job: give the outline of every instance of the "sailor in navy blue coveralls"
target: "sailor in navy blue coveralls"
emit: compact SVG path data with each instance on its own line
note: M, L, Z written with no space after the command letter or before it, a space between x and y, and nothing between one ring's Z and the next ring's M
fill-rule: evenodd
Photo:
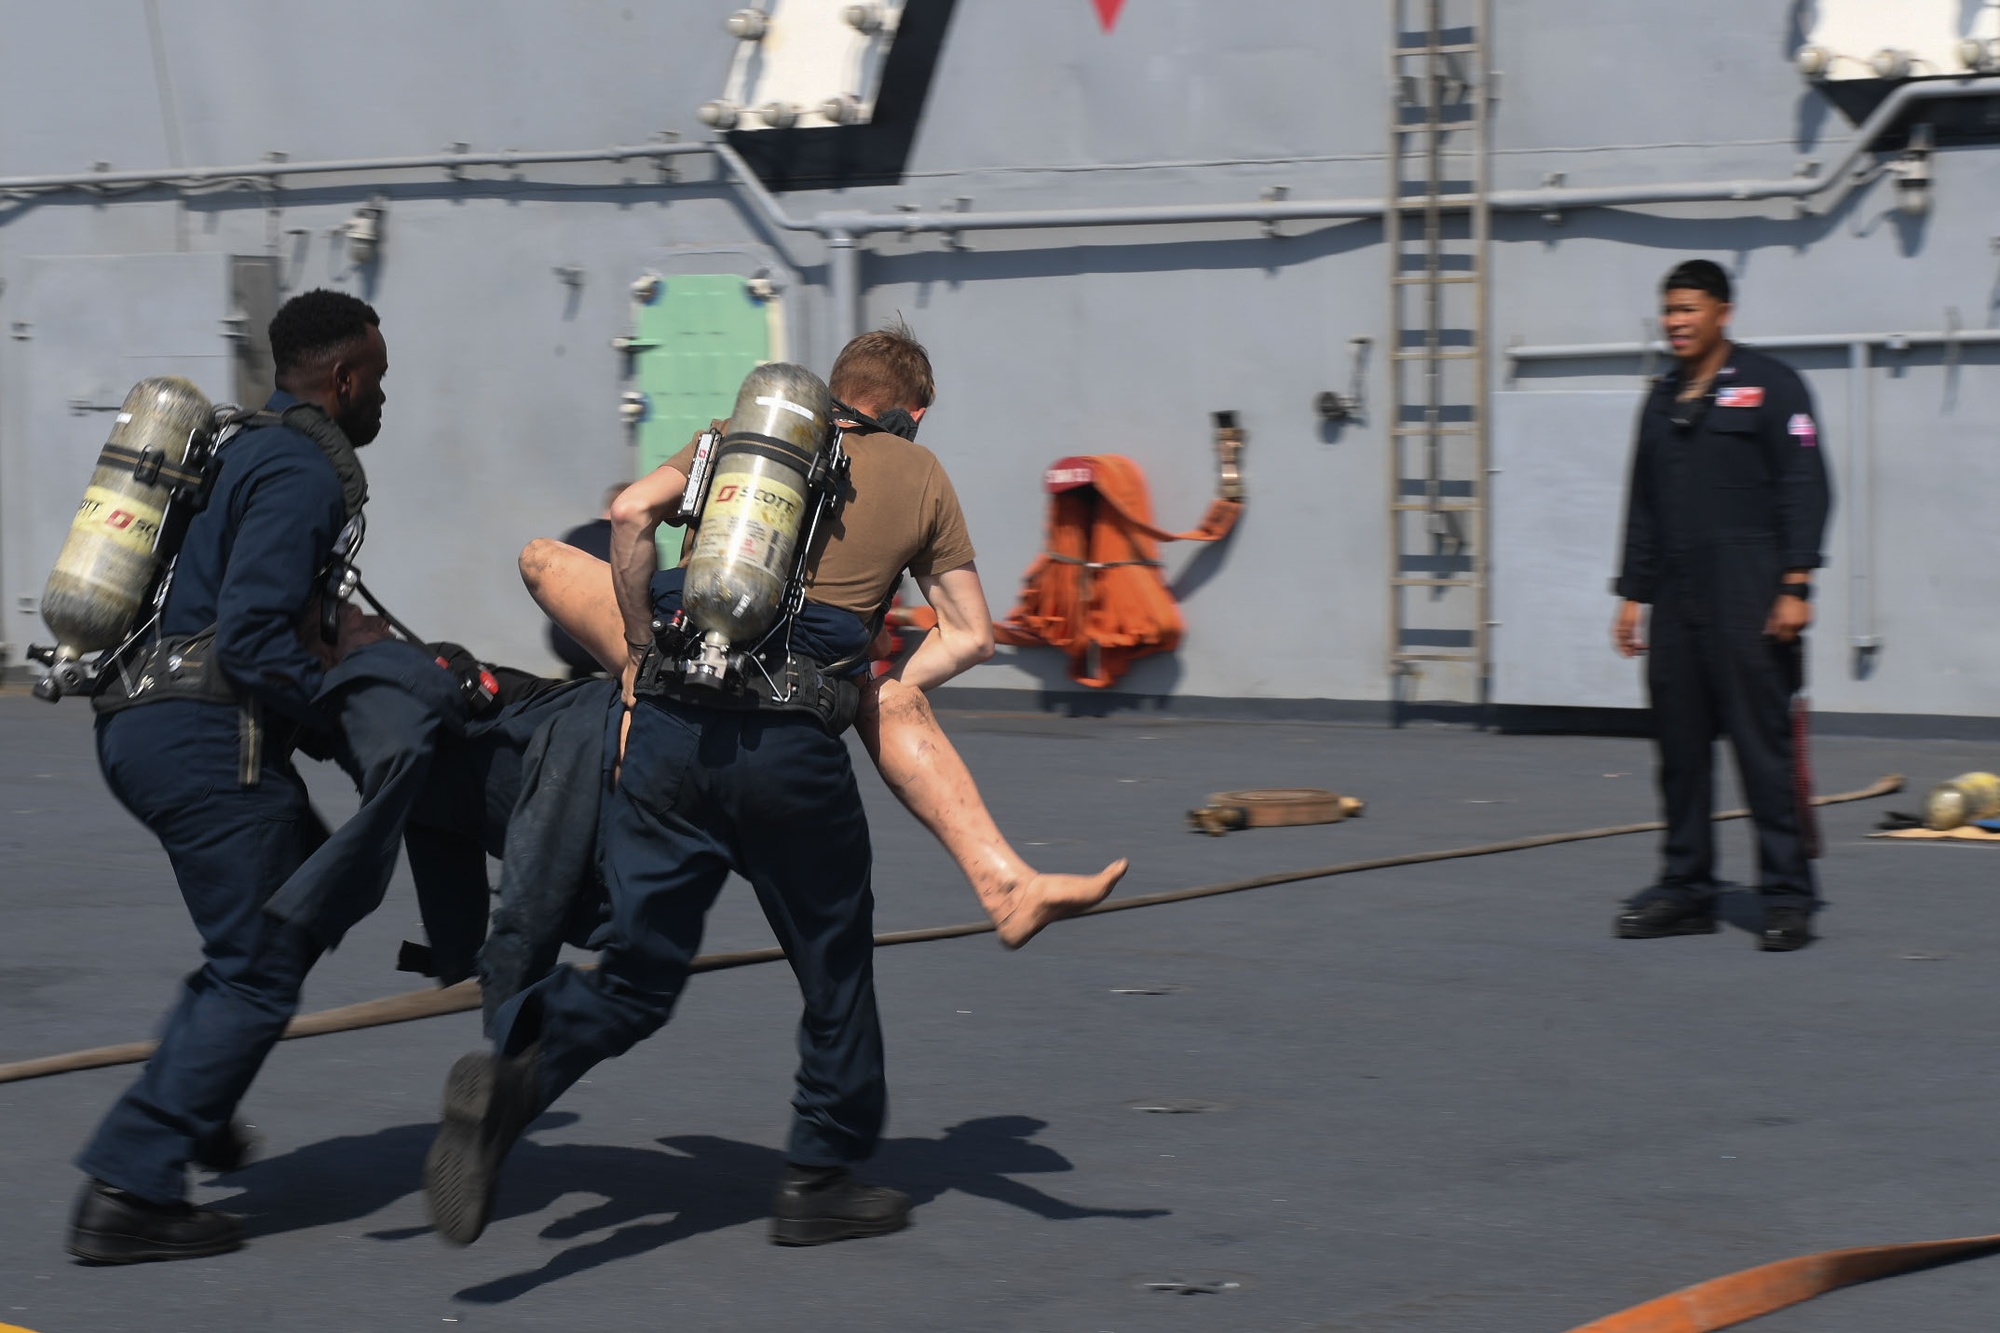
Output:
M143 1075L113 1109L77 1163L92 1176L151 1201L172 1202L185 1194L184 1165L206 1142L225 1132L234 1108L295 1008L302 979L320 951L310 934L264 915L264 902L326 837L289 755L300 728L315 726L310 704L323 670L295 629L344 524L341 485L316 444L296 431L278 427L243 433L227 446L216 491L189 529L162 622L165 634L192 634L215 624L217 662L252 702L248 705L169 698L106 716L98 726L98 757L112 794L161 839L202 942L205 964L189 977ZM247 720L260 713L263 735L244 770ZM281 391L271 405L281 409L296 401Z
M302 980L322 950L311 931L265 913L266 901L326 838L290 756L297 740L319 727L312 705L324 668L299 635L351 506L341 476L320 444L297 429L272 426L244 431L225 446L214 490L187 530L161 626L164 635L193 635L214 626L213 660L239 701L168 697L142 701L100 718L97 741L102 770L113 795L161 840L202 945L203 963L187 977L143 1074L114 1106L76 1161L90 1177L71 1231L71 1252L101 1263L216 1253L241 1243L234 1219L184 1204L188 1162L227 1166L235 1152L231 1115L298 1005ZM386 352L367 306L342 296L367 315L346 349L367 380L333 420L360 444L378 430ZM282 382L289 349L282 310L272 329ZM301 400L280 390L269 403L280 413Z
M683 687L655 641L679 609L683 571L651 571L654 526L681 501L695 446L630 487L614 506L613 577L634 671L628 689L630 727L615 791L606 795L599 847L612 918L597 969L560 968L498 1009L492 1049L464 1055L446 1077L442 1122L424 1167L430 1216L444 1239L469 1245L490 1222L501 1165L520 1133L592 1066L629 1048L668 1021L700 945L704 919L732 869L749 881L799 983L803 1002L792 1119L769 1237L792 1246L886 1234L908 1224L909 1196L855 1179L848 1168L873 1154L887 1113L882 1037L873 990L870 837L843 732L854 717L861 661L873 633L866 608L882 608L905 570L940 614L940 628L907 662L904 682L921 689L991 654L991 633L958 500L935 457L910 438L931 397L926 354L902 329L856 338L834 363L834 392L841 392L843 368L866 364L879 373L887 403L847 399L858 416L901 405L904 435L881 424L848 444L849 473L824 547L810 550L805 600L767 660L798 687L759 689L756 700ZM854 369L850 378L868 388L874 377Z
M1689 398L1689 362L1657 381L1643 407L1631 475L1622 568L1614 590L1629 604L1651 603L1647 656L1646 673L1657 732L1658 776L1667 821L1661 881L1620 914L1617 933L1629 938L1714 931L1713 742L1728 734L1756 828L1758 887L1766 909L1764 949L1793 949L1810 939L1804 922L1816 903L1816 887L1803 835L1790 702L1802 679L1803 637L1772 632L1776 608L1805 604L1808 572L1818 566L1831 499L1816 415L1809 392L1795 371L1765 354L1724 342L1710 382Z
M642 697L634 707L616 794L607 798L600 830L601 864L612 905L611 938L593 972L562 968L499 1012L495 1047L510 1055L537 1041L543 1104L553 1101L592 1066L627 1049L665 1024L699 947L705 918L732 869L748 879L798 978L805 1004L798 1041L801 1060L786 1159L802 1165L842 1167L872 1154L887 1107L882 1038L873 997L871 854L868 829L846 744L812 715L794 712L725 712L658 697ZM794 650L825 663L860 657L870 636L859 617L808 601L793 631ZM668 570L653 577L655 607L664 620L678 609L682 570Z

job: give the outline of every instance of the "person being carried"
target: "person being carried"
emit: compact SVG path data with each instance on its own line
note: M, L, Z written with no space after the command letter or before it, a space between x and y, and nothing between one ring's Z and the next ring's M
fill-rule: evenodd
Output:
M561 539L562 544L585 552L601 561L609 560L611 533L611 505L630 483L620 482L612 485L604 492L599 516L565 532ZM547 633L550 649L569 669L569 679L578 679L607 671L615 678L622 665L622 649L615 663L607 663L593 654L558 622L552 620Z
M930 708L925 691L894 668L864 684L855 729L889 789L945 848L972 887L1004 948L1019 949L1049 924L1084 911L1103 899L1128 867L1122 858L1093 875L1043 873L1026 861L999 830L970 773ZM563 542L539 537L522 550L519 566L527 589L551 620L609 671L620 670L627 651L609 563ZM678 481L655 474L635 485L677 487Z

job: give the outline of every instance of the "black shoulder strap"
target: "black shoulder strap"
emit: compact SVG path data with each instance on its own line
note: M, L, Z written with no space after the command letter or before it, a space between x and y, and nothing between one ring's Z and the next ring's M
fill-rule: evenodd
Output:
M368 495L364 472L352 444L334 421L317 405L301 402L292 405L279 414L266 407L241 418L243 431L282 426L304 435L313 442L334 469L342 488L345 516L350 522L361 512Z

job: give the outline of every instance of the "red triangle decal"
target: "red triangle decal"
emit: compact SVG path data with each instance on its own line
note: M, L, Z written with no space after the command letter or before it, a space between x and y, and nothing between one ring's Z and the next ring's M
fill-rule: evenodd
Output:
M1104 31L1108 33L1113 30L1125 0L1093 0Z

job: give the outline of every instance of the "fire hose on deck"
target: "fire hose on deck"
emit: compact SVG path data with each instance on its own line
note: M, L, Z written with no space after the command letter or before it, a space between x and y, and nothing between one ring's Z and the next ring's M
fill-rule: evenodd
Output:
M1842 1249L1777 1261L1690 1286L1573 1329L1568 1333L1713 1333L1838 1288L2000 1250L2000 1234ZM1311 880L1419 864L1491 855L1659 830L1658 820L1355 861L1104 901L1080 915L1094 916ZM476 981L444 988L407 993L299 1016L286 1028L285 1039L331 1034L477 1009L481 1005ZM0 1084L142 1061L151 1056L154 1042L133 1042L0 1065ZM877 948L992 933L993 924L983 921L878 934ZM689 970L708 972L783 960L782 950L773 947L698 957ZM1812 805L1821 806L1873 799L1902 789L1901 775L1888 775L1860 790L1814 797ZM1717 821L1746 818L1747 809L1718 812Z
M1403 854L1269 874L1196 887L1108 899L1078 915L1094 916L1305 881L1424 863L1508 853L1567 843L1662 830L1661 820L1533 836L1471 846ZM288 1025L283 1039L318 1036L477 1009L480 1005L477 982L467 981L448 987L411 992L299 1016ZM0 1084L146 1060L156 1044L146 1041L94 1048L0 1065ZM989 920L877 934L873 942L879 947L943 940L994 932ZM783 960L781 948L766 948L700 956L691 963L690 972L716 971ZM1870 800L1902 789L1902 775L1886 775L1863 789L1813 798L1815 806ZM1718 812L1717 821L1747 818L1747 809Z

